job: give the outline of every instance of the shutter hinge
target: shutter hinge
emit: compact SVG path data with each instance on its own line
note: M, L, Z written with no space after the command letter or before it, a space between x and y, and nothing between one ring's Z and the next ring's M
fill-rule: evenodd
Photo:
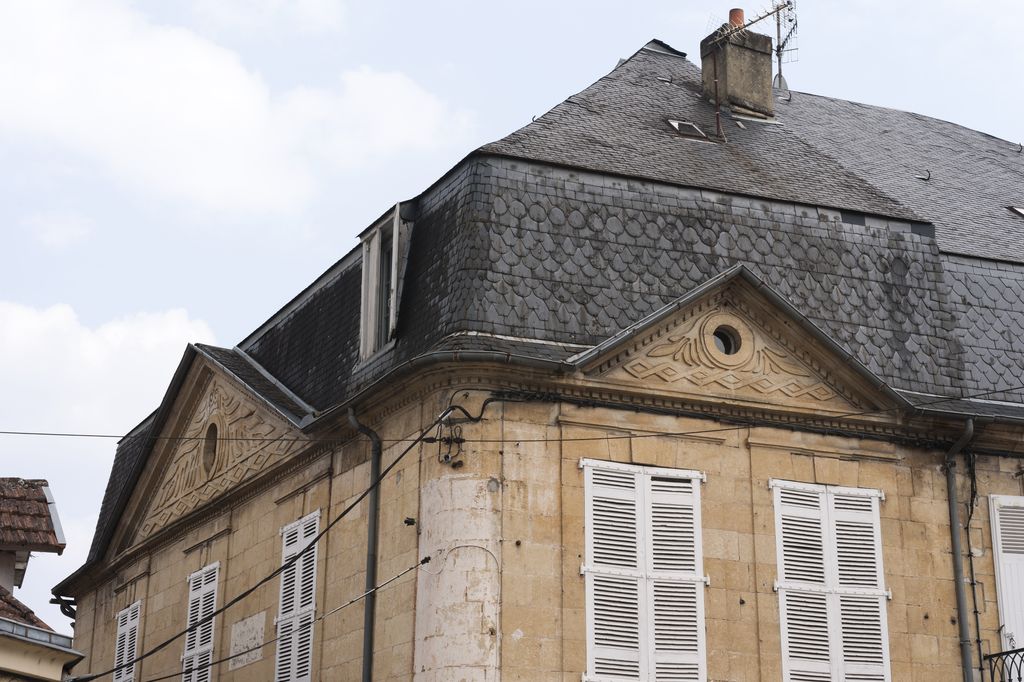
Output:
M705 575L702 580L705 586L710 587L711 585L711 580L709 575Z
M586 566L585 564L581 564L580 569L580 575L582 576L586 574Z
M885 589L885 594L887 601L891 601L893 597L891 589Z
M780 586L778 580L773 581L773 592L779 592Z

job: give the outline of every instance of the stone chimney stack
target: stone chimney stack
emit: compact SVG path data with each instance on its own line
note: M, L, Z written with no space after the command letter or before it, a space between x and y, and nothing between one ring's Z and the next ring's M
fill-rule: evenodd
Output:
M700 45L702 75L704 95L724 106L738 107L756 115L773 116L772 73L772 41L770 37L747 30L736 30L745 24L743 9L731 9L729 15L729 22L705 38Z

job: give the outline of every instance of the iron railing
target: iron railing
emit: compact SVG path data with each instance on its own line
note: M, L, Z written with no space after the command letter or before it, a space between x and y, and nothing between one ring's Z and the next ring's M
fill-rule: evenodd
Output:
M1024 682L1024 647L1012 650L991 654L984 657L988 664L991 682Z

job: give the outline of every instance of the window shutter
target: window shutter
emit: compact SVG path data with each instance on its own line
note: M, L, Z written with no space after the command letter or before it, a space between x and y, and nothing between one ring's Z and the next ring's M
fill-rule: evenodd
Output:
M877 491L778 481L771 481L774 492L784 679L796 682L824 682L834 680L856 680L864 682L885 682L889 680L887 631L878 503L881 495Z
M588 650L588 680L662 680L676 682L705 680L702 559L700 549L699 473L583 460L586 494L586 560L583 568L586 579Z
M640 597L640 543L637 508L638 499L637 474L628 471L588 467L584 473L588 493L586 499L588 568L586 585L590 635L589 668L597 678L641 680L640 642L641 626Z
M1014 496L991 495L990 506L997 587L997 600L999 609L1003 651L1024 647L1024 497Z
M212 677L211 664L213 659L215 618L211 618L197 628L188 632L186 636L183 658L183 682L208 682ZM219 576L219 563L214 563L190 575L188 582L188 600L187 623L188 628L208 617L216 610L216 595Z
M134 659L137 654L138 629L141 617L141 601L136 601L128 607L120 611L117 616L116 639L115 646L114 667L120 666ZM134 682L137 664L113 672L113 682Z
M314 545L281 573L279 612L277 620L277 643L275 677L275 682L304 682L312 679L312 649L315 613L316 570L318 547ZM287 562L306 547L319 532L319 510L282 529L282 562Z
M799 487L775 486L775 512L778 562L780 579L780 615L785 679L795 682L825 682L832 679L832 654L830 646L825 550L826 518L825 487L807 485Z
M888 678L888 642L885 609L886 594L881 566L881 545L878 495L851 494L840 489L829 489L827 493L832 536L834 540L836 571L835 585L841 644L841 663L842 679L853 679L868 682L885 682Z
M700 530L699 480L640 474L645 486L645 510L649 516L646 528L648 590L652 614L649 625L652 631L652 679L676 682L696 682L706 678L704 649L703 578L699 571L702 566Z

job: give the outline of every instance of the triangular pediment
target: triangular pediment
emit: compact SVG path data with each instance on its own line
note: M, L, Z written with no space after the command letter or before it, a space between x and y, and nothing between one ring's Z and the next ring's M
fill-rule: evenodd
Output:
M860 413L894 406L902 400L891 391L877 388L885 385L780 297L771 293L751 272L740 266L719 277L592 350L576 358L577 364L589 381L611 384L630 389L749 407L791 410L831 415Z
M233 377L211 363L198 359L194 363L174 399L169 416L157 437L144 474L140 478L125 515L126 528L118 545L121 549L133 546L223 496L281 462L300 448L306 439L301 431L257 398Z

